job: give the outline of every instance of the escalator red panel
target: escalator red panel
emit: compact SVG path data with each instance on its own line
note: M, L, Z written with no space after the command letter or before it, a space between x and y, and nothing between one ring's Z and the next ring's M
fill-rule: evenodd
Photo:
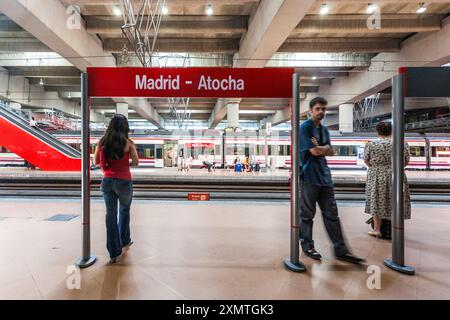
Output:
M0 116L0 145L28 161L42 170L47 171L81 171L81 159L69 157L42 141L38 138L25 131Z

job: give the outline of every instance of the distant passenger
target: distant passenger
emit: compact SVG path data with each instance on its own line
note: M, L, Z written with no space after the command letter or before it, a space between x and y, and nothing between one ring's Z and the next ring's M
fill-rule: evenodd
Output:
M242 164L243 168L244 173L245 172L249 172L250 170L250 164L249 157L250 156L246 155Z
M172 167L173 165L173 152L172 148L169 148L166 154L167 164L168 167Z
M34 117L31 117L30 122L30 126L33 127L37 127L37 123Z
M337 259L353 263L362 263L364 260L352 254L346 244L344 239L338 214L338 210L335 198L331 172L328 166L325 156L333 156L334 153L330 143L330 136L327 128L321 125L321 121L325 115L327 105L327 101L321 97L316 97L310 101L310 112L312 117L301 125L300 140L302 190L300 216L301 220L300 229L300 237L302 249L305 254L313 259L320 260L322 256L316 250L314 246L313 235L313 221L316 211L316 203L318 203L321 210L326 230L334 246L334 252Z
M382 219L390 220L392 211L391 201L392 183L392 139L391 141L392 127L391 122L380 122L376 127L378 135L378 139L370 142L366 145L364 153L364 161L368 167L368 171L366 185L366 198L365 213L370 214L373 219L373 229L368 234L375 237L382 237L381 231ZM405 175L404 188L404 215L405 219L410 219L411 215L410 193L406 177ZM405 142L404 155L405 153L405 167L409 162L410 158L409 147Z
M129 125L126 117L120 114L116 114L111 120L105 134L100 140L95 151L95 164L100 166L104 173L104 177L102 181L101 188L104 198L106 210L107 247L110 257L110 263L116 263L122 254L122 248L131 246L132 242L130 234L130 208L132 200L133 188L132 178L130 170L130 166L137 166L139 163L138 155L134 143L128 138L129 130Z

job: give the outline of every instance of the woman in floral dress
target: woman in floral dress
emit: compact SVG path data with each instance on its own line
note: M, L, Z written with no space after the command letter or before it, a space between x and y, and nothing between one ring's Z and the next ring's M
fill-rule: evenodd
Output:
M381 231L380 231L382 219L391 219L392 209L391 201L392 197L392 127L391 122L380 122L376 127L379 138L366 144L364 155L364 161L368 167L368 171L366 183L366 196L365 213L369 214L373 217L374 227L369 233L370 236L381 237ZM405 174L404 189L404 215L405 219L410 219L411 215L410 192ZM405 143L405 167L409 162L410 156L408 143Z

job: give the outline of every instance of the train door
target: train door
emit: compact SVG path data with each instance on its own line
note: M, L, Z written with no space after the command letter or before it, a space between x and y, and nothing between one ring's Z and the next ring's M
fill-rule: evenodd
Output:
M163 151L164 167L172 167L176 166L176 163L178 151L178 141L165 141L163 147Z

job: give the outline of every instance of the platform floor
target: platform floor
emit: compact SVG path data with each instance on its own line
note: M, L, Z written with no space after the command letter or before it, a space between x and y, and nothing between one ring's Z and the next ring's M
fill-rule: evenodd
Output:
M340 211L346 236L355 253L367 259L367 264L381 267L381 290L369 290L366 285L367 277L366 268L346 264L333 259L321 219L318 214L315 230L317 248L325 257L322 263L303 257L309 271L303 275L285 271L282 261L289 253L289 205L268 203L204 203L135 201L132 208L132 236L135 242L120 263L112 266L106 265L108 259L105 244L104 209L102 201L94 201L92 205L92 251L100 258L95 265L81 271L81 290L67 290L67 269L80 254L81 244L81 217L68 221L46 221L55 214L79 214L80 201L52 200L15 200L1 199L0 207L0 299L450 299L450 207L434 206L413 207L413 220L406 222L406 261L416 268L417 276L402 275L383 267L382 259L390 256L391 245L389 241L375 239L365 235L368 230L361 205L341 204Z

